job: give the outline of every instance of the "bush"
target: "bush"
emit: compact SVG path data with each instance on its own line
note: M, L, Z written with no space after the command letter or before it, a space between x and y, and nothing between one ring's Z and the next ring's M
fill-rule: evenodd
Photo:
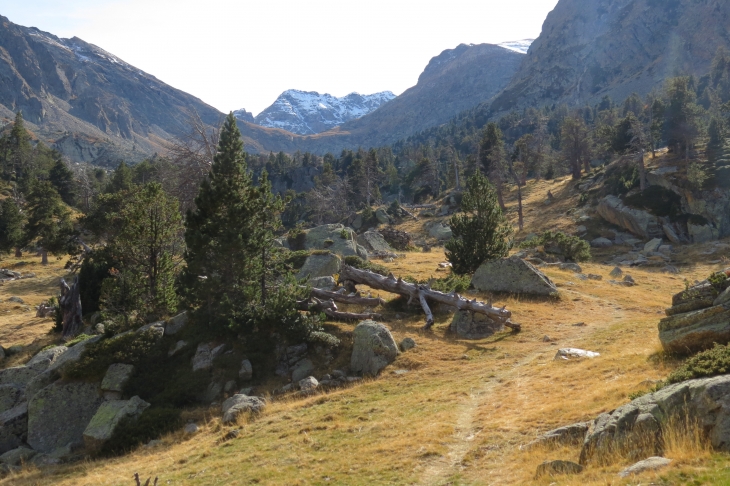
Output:
M146 443L178 428L182 425L180 410L172 408L158 408L150 407L138 417L134 418L127 417L120 422L111 438L103 447L101 453L103 455L115 455L127 452L139 444Z
M364 260L358 256L354 255L349 256L345 257L344 262L347 265L358 269L370 271L383 276L387 276L390 272L387 268L381 265L368 261Z
M459 293L467 291L471 285L471 277L468 275L460 276L452 272L449 276L431 282L431 288L434 290L446 293L450 293L455 292Z
M546 252L563 255L566 260L577 261L585 261L591 258L590 247L589 243L575 236L568 236L561 232L546 231L541 235L528 241L523 242L520 246L522 248L533 248L539 246L543 246Z
M306 234L300 226L297 226L289 231L287 235L287 241L291 250L293 251L304 250L305 244Z
M608 194L623 195L633 188L639 186L639 175L638 168L635 164L623 163L611 166L606 172L606 180L604 184Z
M709 377L730 373L730 347L723 345L716 344L713 348L700 353L688 359L682 366L671 373L664 384L670 384L677 383L696 378Z
M299 250L297 251L292 251L285 254L284 263L292 269L297 270L302 268L306 260L309 256L310 252L306 250Z

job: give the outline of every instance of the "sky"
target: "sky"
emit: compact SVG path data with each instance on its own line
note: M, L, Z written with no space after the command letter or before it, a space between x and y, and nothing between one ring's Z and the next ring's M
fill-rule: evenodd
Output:
M0 14L21 25L32 26L64 38L77 37L100 47L166 83L191 94L224 112L244 108L255 115L270 105L286 89L297 89L343 96L352 92L367 94L389 90L397 95L414 85L431 58L462 43L493 43L537 37L547 14L556 6L556 0L187 0L0 0Z

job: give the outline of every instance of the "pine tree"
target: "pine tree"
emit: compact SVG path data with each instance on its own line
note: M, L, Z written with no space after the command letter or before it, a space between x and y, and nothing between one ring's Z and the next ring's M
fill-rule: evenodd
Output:
M563 154L569 165L571 170L573 180L580 179L582 166L584 166L587 173L590 167L591 142L589 132L582 117L578 116L570 116L564 120L561 131L561 143Z
M19 182L29 175L27 173L29 168L32 154L32 148L30 142L30 137L25 127L22 114L19 110L16 114L14 123L8 138L7 149L7 155L8 165L10 169L11 179Z
M472 273L484 262L504 257L511 246L510 237L513 231L498 204L497 197L494 187L481 173L478 172L467 180L466 189L461 204L462 214L454 215L449 222L454 237L445 244L447 260L452 263L454 273L461 275Z
M61 154L56 151L54 151L55 162L49 173L49 179L65 203L71 206L75 205L76 196L75 183L73 174L61 157Z
M28 222L25 229L25 235L24 246L34 244L40 247L42 255L42 264L48 264L48 252L57 255L72 251L74 246L73 239L75 234L70 210L66 207L58 193L49 181L36 181L31 187L27 200Z
M693 88L693 79L687 77L671 78L667 89L669 98L666 121L668 133L668 144L679 154L684 152L685 162L689 162L689 151L700 133L700 124L701 108L696 103L696 94Z
M24 218L16 202L11 198L6 198L0 205L0 253L6 253L15 250L15 257L21 257L20 248L22 245L24 237L23 229L24 223Z
M106 193L116 193L131 190L134 185L133 180L134 175L132 169L123 161L121 161L112 175L106 189Z
M194 309L192 316L194 322L219 330L232 329L248 333L253 332L266 322L272 325L275 319L268 312L279 312L285 315L280 324L285 325L284 321L297 319L293 298L287 300L282 294L290 289L284 284L270 290L270 281L276 259L273 231L280 225L278 213L283 209L281 198L273 196L266 172L261 175L259 187L255 187L248 169L240 133L233 115L229 114L222 127L218 149L208 177L202 183L196 201L196 209L187 213L185 239L187 247L185 254L186 267L182 276L186 299Z
M483 133L479 149L479 162L486 175L496 188L498 200L500 208L505 209L503 197L503 186L505 170L505 161L506 155L502 131L496 123L490 121L487 125Z

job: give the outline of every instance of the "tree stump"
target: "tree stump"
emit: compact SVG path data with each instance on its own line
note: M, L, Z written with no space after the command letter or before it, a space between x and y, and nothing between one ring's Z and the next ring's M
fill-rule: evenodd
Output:
M63 316L62 340L67 341L72 339L80 333L83 327L79 277L76 276L73 283L70 287L64 279L60 280L61 294L59 301L59 307Z

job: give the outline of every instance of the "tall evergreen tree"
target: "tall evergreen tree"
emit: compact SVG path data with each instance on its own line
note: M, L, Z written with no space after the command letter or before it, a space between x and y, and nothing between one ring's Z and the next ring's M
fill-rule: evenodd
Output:
M562 126L561 135L561 142L563 154L569 165L574 180L580 179L582 166L584 166L587 173L590 168L591 141L588 129L582 117L578 116L570 116L565 119Z
M73 174L66 164L63 160L60 153L54 151L55 162L49 173L49 179L65 203L71 206L75 205L76 196L75 183Z
M498 201L500 208L505 209L503 197L503 188L505 169L506 152L504 146L504 139L502 131L496 123L489 122L483 132L479 148L479 162L486 175L496 188Z
M19 110L16 114L13 126L8 137L5 149L6 167L7 176L10 180L21 181L28 175L27 172L30 164L32 153L32 148L30 142L30 137L25 127L22 114Z
M121 161L113 173L106 188L106 193L116 193L131 190L134 185L133 178L134 178L134 174L131 168L123 161Z
M24 218L16 202L11 198L6 198L0 205L0 253L6 253L14 250L16 258L21 256L20 249L23 243L24 235L23 231L24 223Z
M667 89L669 100L666 119L668 135L668 144L679 154L684 153L685 159L688 163L690 150L700 133L700 122L701 108L696 103L696 94L693 87L693 79L688 77L671 78Z
M196 209L187 213L185 239L187 247L185 254L186 268L181 276L187 301L194 309L192 316L194 322L219 330L232 329L247 333L253 332L262 325L262 317L271 309L276 309L296 321L293 297L287 302L281 295L285 286L277 286L272 289L270 279L276 250L273 231L280 223L277 215L283 207L281 199L272 195L266 173L262 174L259 187L255 187L248 169L240 133L234 117L230 113L222 127L218 149L208 177L202 182L196 201Z
M36 181L32 186L27 199L28 221L25 230L25 245L35 244L41 249L42 257L42 264L48 264L48 252L57 255L72 251L74 231L71 213L51 183L47 181Z
M467 180L465 193L462 199L461 206L463 213L454 215L449 222L454 237L445 244L447 260L452 263L454 272L461 275L475 272L482 263L505 256L511 246L509 238L513 231L498 204L495 188L479 171Z

